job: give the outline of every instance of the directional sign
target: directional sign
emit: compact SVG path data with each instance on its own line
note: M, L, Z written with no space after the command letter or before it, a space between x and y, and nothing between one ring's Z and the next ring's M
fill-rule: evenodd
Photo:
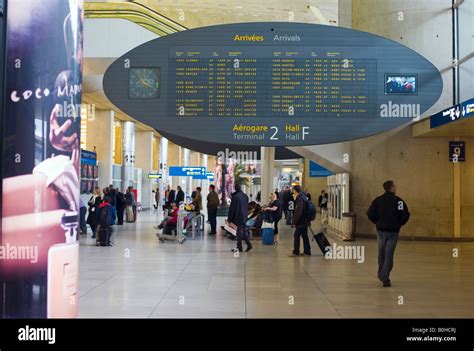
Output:
M188 166L180 167L176 166L173 166L169 167L169 175L172 176L180 176L187 177L189 176L194 178L195 179L207 179L207 171L206 167L194 166ZM197 177L205 177L203 178L195 178Z
M468 100L461 103L450 107L431 116L430 117L430 128L434 128L449 123L453 122L462 118L466 118L474 116L474 98L469 100Z
M162 179L162 174L158 173L152 173L148 174L148 179Z
M330 176L334 174L333 172L318 164L312 161L310 161L309 166L309 177L325 177Z

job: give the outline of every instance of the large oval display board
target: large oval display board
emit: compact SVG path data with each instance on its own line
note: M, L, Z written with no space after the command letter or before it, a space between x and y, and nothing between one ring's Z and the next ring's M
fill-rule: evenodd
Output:
M104 79L104 90L110 101L130 116L162 131L197 140L233 144L268 146L287 146L324 144L360 138L392 129L420 115L436 102L442 92L442 81L439 71L426 59L409 48L387 39L367 33L339 27L293 23L241 23L193 29L159 38L139 46L115 61L106 72Z

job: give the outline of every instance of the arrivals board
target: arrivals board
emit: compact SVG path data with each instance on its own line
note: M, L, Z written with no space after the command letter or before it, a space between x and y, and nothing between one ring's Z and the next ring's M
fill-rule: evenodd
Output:
M280 23L244 23L206 27L185 31L155 39L136 48L116 60L108 69L104 78L104 91L112 103L129 115L171 137L184 137L195 143L214 143L255 146L290 146L324 144L357 139L392 129L419 117L436 102L442 92L442 81L439 71L421 55L398 43L375 35L346 28L308 24Z
M352 53L347 60L351 48L339 47L304 47L283 49L277 46L255 48L247 47L171 47L168 63L168 116L227 117L279 117L283 118L300 117L312 118L317 117L339 117L344 115L374 117L375 111L377 63L375 59L367 59L367 52Z

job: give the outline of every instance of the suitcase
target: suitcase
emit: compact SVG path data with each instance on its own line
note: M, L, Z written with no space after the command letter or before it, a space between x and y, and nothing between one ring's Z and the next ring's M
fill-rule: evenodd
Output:
M322 232L315 234L314 233L310 227L311 232L313 235L313 241L317 241L316 242L320 249L324 256L331 248L331 245L326 237L323 232Z
M110 229L108 228L100 228L99 231L99 242L100 246L109 246L110 242Z
M262 231L262 244L265 245L273 245L274 243L274 229L272 228L263 228Z

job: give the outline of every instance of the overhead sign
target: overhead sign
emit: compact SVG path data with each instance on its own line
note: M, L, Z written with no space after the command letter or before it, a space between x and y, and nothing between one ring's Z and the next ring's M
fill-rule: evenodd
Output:
M456 105L450 107L431 116L430 117L430 128L438 127L445 124L453 122L460 119L474 116L474 98L473 98Z
M104 90L108 98L119 108L134 118L163 132L199 141L238 145L279 146L313 145L340 142L360 138L390 130L418 117L436 102L441 94L443 84L439 71L425 58L403 45L372 34L340 27L297 23L243 23L197 28L161 37L139 46L118 59L107 70L104 77ZM133 63L124 66L124 61Z
M148 179L162 179L162 174L158 173L149 173L148 175Z
M180 167L176 166L173 166L169 167L169 175L172 176L192 177L195 179L207 179L207 169L206 167L194 166L196 167L188 166ZM197 177L204 177L202 178L195 178Z
M333 172L318 164L316 162L310 161L309 164L309 177L325 177L330 176L334 174Z
M449 144L449 158L450 162L456 163L457 162L465 162L465 142L463 141L450 141Z

